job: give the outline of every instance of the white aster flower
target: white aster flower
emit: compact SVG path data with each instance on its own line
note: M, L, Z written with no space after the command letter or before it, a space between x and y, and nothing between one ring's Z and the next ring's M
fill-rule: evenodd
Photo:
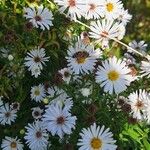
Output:
M45 65L45 62L48 61L49 57L45 57L46 53L45 55L45 50L44 48L40 48L38 47L37 49L33 49L33 50L27 53L28 55L29 56L25 57L25 62L26 60L25 65L26 66L27 66L29 71L35 72L35 70L33 69L39 68L41 70L43 69L43 65Z
M23 150L23 144L19 141L21 140L16 138L18 137L14 138L13 138L6 136L5 139L2 140L2 142L1 146L2 150Z
M34 119L40 119L42 116L43 110L39 107L35 107L31 109L32 111L32 115Z
M129 86L133 79L132 75L128 74L132 71L126 66L126 63L120 59L118 61L116 57L112 57L114 58L109 58L109 59L102 62L102 66L99 66L96 75L96 82L99 83L100 83L101 87L104 87L104 91L106 92L110 92L108 93L111 94L113 93L113 91L117 94L121 93L122 91L126 90L127 86Z
M8 56L8 60L11 61L14 59L13 55L9 54Z
M84 7L85 11L85 18L88 19L99 19L100 17L104 17L104 14L102 9L103 7L103 3L101 1L97 0L87 0L86 5L85 9Z
M146 61L142 61L141 68L142 72L141 70L142 76L148 76L149 79L150 75L150 60Z
M48 29L49 31L50 27L50 26L54 25L52 24L53 16L51 11L49 10L47 9L49 8L45 8L42 6L40 6L36 8L34 7L32 7L24 8L24 12L25 12L24 16L27 20L28 18L30 23L31 22L32 23L34 27L39 28L39 27L43 30Z
M75 116L71 116L71 114L72 113L68 112L68 108L65 105L63 108L61 107L57 104L51 104L46 110L44 115L42 116L44 117L43 120L44 121L46 126L47 126L47 130L51 132L53 136L56 135L57 135L61 138L63 138L64 133L65 134L69 134L69 136L72 132L72 129L75 129L75 122L77 118Z
M12 122L15 122L16 117L17 117L16 113L17 111L11 109L8 103L5 103L4 105L0 107L0 124L5 125L6 124L11 125Z
M39 86L35 86L31 87L31 99L37 101L35 102L40 102L44 99L46 95L44 87L42 84L37 85Z
M92 94L92 92L91 88L83 88L80 90L82 95L85 97L87 97Z
M119 12L119 17L118 15L117 20L121 22L123 25L127 25L128 21L129 23L132 18L132 14L131 16L128 12L128 10L124 10L124 8L122 8Z
M123 7L123 5L121 1L119 0L103 0L103 4L104 6L103 10L105 14L105 18L109 20L112 20L117 18L119 14L119 13Z
M134 40L133 41L129 43L129 46L134 49L139 51L140 52L145 55L146 53L146 49L148 45L148 44L145 43L145 41L142 41L138 42ZM128 52L133 53L135 52L132 52L132 50L128 48Z
M71 79L71 75L72 73L69 68L64 68L58 71L62 76L63 81L65 81L68 85Z
M100 49L98 49L94 50L94 47L91 45L87 45L83 44L81 40L79 38L78 42L75 43L75 46L70 46L68 52L68 56L66 57L68 64L68 68L74 72L76 74L80 74L92 72L94 70L94 66L97 61L98 57L99 59L101 55L101 53Z
M33 75L36 79L41 73L41 71L39 67L37 65L35 68L34 66L31 70L32 77Z
M148 104L148 103L150 100L147 92L144 90L139 89L139 91L134 92L129 95L128 98L128 104L132 105L131 106L131 112L133 116L133 118L138 118L136 119L143 120L145 118L144 115L145 112L147 108Z
M115 144L116 141L114 140L112 136L113 136L112 132L108 131L111 129L107 128L106 130L104 126L101 126L103 127L97 126L94 122L94 124L90 126L90 127L86 129L87 128L83 128L81 134L80 132L81 140L80 138L77 144L79 146L80 146L79 150L116 150L117 146Z
M15 102L11 104L10 107L12 110L18 111L20 108L20 103L16 102Z
M99 41L102 45L102 47L106 47L107 46L109 42L109 38L107 37L114 38L118 38L120 41L123 36L125 32L125 28L123 28L123 26L120 22L120 24L117 22L112 21L114 20L110 20L102 19L102 21L99 21L99 20L95 22L92 22L90 26L90 30L91 30L89 33L91 38L92 38L96 39L96 43L99 43ZM121 33L121 37L120 35Z
M55 87L48 88L48 92L49 96L51 99L50 103L49 104L49 105L53 104L57 104L61 107L67 106L65 107L68 108L69 111L72 107L73 106L73 102L71 98L70 99L66 92L62 89L57 88L59 87L53 86Z
M27 124L29 125L25 127L27 130L28 131L24 134L26 134L24 138L25 138L26 142L31 150L46 150L48 145L48 134L44 125L43 122L39 121L37 121L32 124Z
M54 2L58 4L60 6L59 11L62 13L64 13L66 9L68 11L67 13L67 17L68 15L72 20L76 20L77 18L81 18L81 15L83 15L82 6L82 5L86 5L85 4L82 0L54 0Z

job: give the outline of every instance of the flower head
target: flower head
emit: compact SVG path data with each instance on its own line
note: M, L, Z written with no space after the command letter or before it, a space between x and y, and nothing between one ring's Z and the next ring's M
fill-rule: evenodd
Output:
M5 139L2 140L2 145L1 146L2 150L23 150L23 144L19 141L21 140L16 138L18 137L14 138L13 138L6 136Z
M43 122L39 121L37 121L31 124L27 124L29 125L25 127L27 130L28 131L24 134L26 134L24 138L25 138L26 142L31 150L37 150L37 149L41 150L45 150L47 148L48 142L48 134L44 125Z
M50 27L50 26L54 25L52 24L53 16L51 11L49 10L47 9L49 8L45 8L42 6L37 7L39 8L32 7L24 8L24 12L25 12L24 16L27 20L28 18L30 23L31 22L32 23L34 27L39 28L39 27L43 30L48 29L49 31Z
M63 138L63 135L66 134L70 134L72 133L72 129L76 128L75 127L75 122L77 118L75 116L71 116L71 113L69 112L67 107L65 105L63 108L61 107L57 104L51 104L47 109L44 115L42 116L44 117L43 120L44 121L46 126L47 126L47 130L51 132L53 136L56 135L57 135L61 138Z
M62 76L63 81L65 81L68 85L71 79L71 75L72 73L69 68L64 68L58 71Z
M91 31L89 33L91 38L92 38L96 39L96 43L99 43L99 41L102 45L102 47L107 47L109 42L109 38L116 38L120 39L123 38L125 32L125 28L124 27L121 23L115 22L112 20L103 19L100 21L92 22L90 28Z
M80 138L77 144L79 146L80 146L79 150L107 150L105 149L110 150L116 150L117 146L115 144L116 141L111 137L113 136L112 132L108 131L111 129L107 128L106 130L104 126L101 126L103 127L97 126L94 122L94 124L90 126L90 127L86 129L87 128L83 128L81 134L80 132L81 140Z
M33 86L31 89L31 99L37 101L35 102L40 102L44 99L46 95L44 87L42 84L37 85L39 86Z
M0 124L5 125L6 124L11 125L11 122L15 122L15 120L17 116L16 112L18 111L11 109L8 103L5 103L4 105L0 107Z
M77 18L81 18L81 16L83 13L82 8L81 10L83 3L84 5L84 2L80 0L54 0L54 2L55 2L60 6L59 10L61 13L65 13L64 12L67 8L68 12L67 10L67 16L69 16L72 20L76 20Z
M96 74L96 82L99 83L100 83L101 87L104 87L104 91L107 92L109 92L111 95L113 92L113 91L117 94L127 89L127 85L128 87L133 80L133 79L132 75L128 74L132 71L126 66L126 63L120 59L118 61L116 57L112 57L114 58L109 58L109 59L102 62L102 66L99 66L98 70Z
M40 107L36 107L32 108L32 115L34 119L40 119L42 116L43 111L44 110L40 109Z
M34 74L36 77L35 73L33 73L33 72L38 72L40 72L35 70L39 68L41 70L43 69L43 65L45 65L45 62L48 61L49 57L45 57L46 53L45 55L45 50L44 48L40 48L38 47L37 49L33 49L32 51L27 53L28 55L29 56L25 57L25 66L27 66L29 71L33 71L32 72L32 74Z
M126 25L129 21L130 23L131 18L132 20L132 14L131 16L128 12L128 10L124 10L123 7L119 12L119 16L117 18L118 22L119 21L124 25Z
M138 118L136 119L142 120L146 117L144 117L145 112L147 109L148 103L150 100L148 94L145 90L143 90L139 89L141 90L131 93L128 97L128 104L132 105L131 106L131 110L132 110L131 112L133 116L133 118Z
M105 14L105 18L109 20L116 19L117 18L119 13L123 7L123 5L121 1L119 0L104 0L103 4L104 2L103 6L104 4L103 10Z
M96 0L87 0L87 2L85 6L85 18L88 19L99 19L100 17L104 17L103 8L103 2Z
M68 52L68 56L66 57L68 64L69 69L73 71L76 74L80 74L81 72L81 74L85 73L89 74L88 73L94 70L94 66L97 61L98 57L99 59L101 55L101 51L98 49L94 50L94 47L90 45L87 45L83 44L81 40L79 38L78 42L75 43L75 46L70 46Z
M146 54L146 49L148 45L144 42L146 41L142 41L138 42L134 40L133 41L129 43L129 46L134 49L139 51L140 52L144 54ZM128 51L128 52L133 53L129 48Z

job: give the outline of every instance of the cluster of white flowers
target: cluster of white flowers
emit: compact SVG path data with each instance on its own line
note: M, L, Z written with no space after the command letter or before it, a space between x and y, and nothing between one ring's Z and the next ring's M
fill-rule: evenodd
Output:
M129 66L137 63L133 53L129 47L123 58L118 59L116 56L110 57L104 60L103 53L103 49L109 48L109 40L114 39L121 40L125 34L125 27L132 17L124 8L122 2L119 0L88 0L84 1L80 0L53 0L60 6L59 11L63 13L67 12L67 16L76 21L82 17L92 21L89 27L89 37L93 38L94 42L98 43L100 48L89 42L85 43L81 37L76 40L75 44L69 45L66 58L67 66L59 70L58 71L66 86L74 82L79 83L82 76L91 74L96 83L105 93L117 95L127 90L128 87L137 79L136 75L133 75L132 70ZM46 105L43 109L39 106L32 108L32 117L34 118L34 122L28 124L25 128L26 130L24 140L25 138L26 143L31 150L44 150L48 149L49 143L49 137L58 135L61 140L66 135L72 134L76 127L76 123L77 117L72 115L71 113L73 106L73 98L68 94L66 89L61 89L56 86L51 86L46 89L44 84L31 86L30 94L31 100L32 100L38 103L45 102L46 98ZM80 134L81 138L78 142L79 150L115 150L117 147L113 138L113 135L109 128L101 127L95 123L88 128L83 128ZM140 89L141 90L129 94L127 102L131 107L131 114L135 118L141 121L146 121L150 124L150 94L145 91ZM28 21L32 23L35 28L45 29L49 30L52 25L53 16L52 12L47 8L41 5L42 6L30 7L24 8L24 16ZM44 65L48 62L50 57L46 57L46 53L44 48L38 47L28 52L24 64L35 78L36 78L40 75ZM18 103L12 103L10 106L7 102L5 105L0 98L0 125L9 125L16 120L17 114L16 114L20 107ZM6 137L2 141L1 148L4 150L23 150L23 145L18 138ZM74 97L80 98L80 96L86 98L81 102L89 104L92 100L89 98L92 94L94 90L90 82L86 88L85 84L79 91L77 97L75 92ZM146 55L146 50L147 44L143 41L138 42L133 41L128 44L131 47ZM141 77L145 76L150 77L150 58L146 61L142 61L140 68ZM100 61L98 67L95 65ZM10 55L9 60L13 59Z
M102 1L94 0L88 0L84 1L78 0L53 0L60 6L60 12L63 13L67 10L67 16L68 16L73 20L77 21L77 18L85 17L83 18L87 19L94 19L89 28L91 29L90 36L91 37L95 39L97 43L101 42L102 47L104 48L108 47L108 42L110 38L116 38L120 40L124 37L125 33L125 27L132 17L128 12L128 10L125 10L121 1L119 0L100 0Z
M113 19L117 19L125 24L130 21L129 20L133 17L129 14L128 15L128 10L124 10L122 2L119 0L100 0L102 1L96 0L88 0L84 1L80 0L54 0L54 2L55 2L60 6L59 11L62 13L64 13L66 9L67 11L68 9L67 16L71 17L71 19L76 20L77 18L81 18L82 16L86 18L87 19L99 19L104 18L104 17L109 19L109 20Z

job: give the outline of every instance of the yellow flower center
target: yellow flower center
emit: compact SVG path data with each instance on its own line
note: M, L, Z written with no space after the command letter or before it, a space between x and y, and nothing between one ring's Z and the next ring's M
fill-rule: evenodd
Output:
M119 77L119 73L117 71L113 70L109 72L108 75L108 79L112 81L114 81L118 80Z
M93 150L99 150L102 146L102 141L98 138L93 138L91 141L91 146Z
M36 89L34 93L36 96L40 95L40 93L39 89Z
M115 6L111 3L107 3L106 6L107 11L109 12L113 11L114 7Z
M10 147L13 148L17 148L17 143L13 141L12 143L11 141Z
M85 63L86 59L89 55L90 54L85 51L80 51L76 53L73 55L73 58L76 58L76 60L78 64L82 64Z

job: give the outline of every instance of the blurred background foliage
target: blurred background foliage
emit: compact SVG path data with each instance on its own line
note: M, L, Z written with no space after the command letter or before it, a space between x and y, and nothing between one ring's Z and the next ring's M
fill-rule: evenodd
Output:
M19 135L17 136L23 137L24 131L24 127L28 122L32 122L31 112L30 108L37 106L35 103L30 101L30 92L31 86L41 83L44 83L50 85L54 84L57 78L57 75L55 80L55 73L66 65L65 58L67 49L69 42L63 39L72 36L76 36L80 35L82 31L86 31L85 27L76 23L72 22L63 15L59 14L57 7L52 1L48 0L0 0L0 49L6 49L7 53L13 55L14 60L10 61L6 58L0 57L0 94L5 97L4 102L12 102L17 101L22 105L18 115L16 123L11 126L0 126L0 141L5 135L14 136ZM111 123L111 128L118 142L119 147L118 150L150 150L150 144L149 126L143 123L139 125L127 124L127 118L124 120L124 115L116 110L116 106L112 106L115 111L109 112L110 107L105 107L105 102L98 103L98 100L108 98L111 105L112 97L104 96L99 97L99 95L94 97L97 102L97 106L105 109L96 114L98 120L102 120L101 123L110 126L108 119ZM127 30L126 35L123 41L128 44L131 40L143 40L149 44L148 49L150 53L150 0L122 0L126 9L129 9L129 13L133 15L131 22L127 26ZM54 17L53 26L50 31L42 31L39 29L34 28L27 22L23 16L23 7L26 7L32 4L37 5L41 3L53 11ZM25 56L27 52L38 46L46 48L46 52L50 57L50 61L44 69L41 76L37 79L31 78L31 75L23 65ZM71 135L70 142L75 145L78 138L78 134L83 126L85 126L84 122L82 123L84 117L88 110L81 105L80 102L75 102L79 107L74 108L73 112L78 116L80 116L77 122L77 134ZM51 139L54 150L62 150L57 138ZM76 92L71 86L66 88L70 89L70 94ZM122 118L123 121L117 122L118 118ZM83 107L82 113L77 110ZM89 114L88 118L93 117ZM145 87L146 87L150 84L147 83ZM86 83L86 79L82 81ZM95 90L95 94L99 92ZM43 103L41 107L45 107ZM108 114L104 115L106 111Z

